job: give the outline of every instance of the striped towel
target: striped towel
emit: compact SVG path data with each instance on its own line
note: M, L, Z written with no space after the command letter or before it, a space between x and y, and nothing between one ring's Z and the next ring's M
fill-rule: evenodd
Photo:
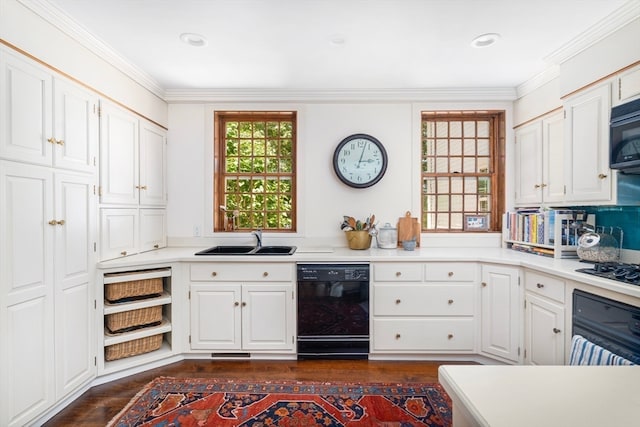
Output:
M572 339L570 358L569 365L634 365L632 362L607 350L602 347L591 342L579 335L574 335Z

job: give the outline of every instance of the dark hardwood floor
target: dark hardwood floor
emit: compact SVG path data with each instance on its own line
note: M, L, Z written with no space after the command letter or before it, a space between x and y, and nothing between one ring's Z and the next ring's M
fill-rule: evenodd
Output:
M436 362L346 360L264 361L220 361L186 360L94 387L86 392L79 398L45 424L46 427L67 426L105 426L146 383L159 376L213 378L248 380L349 381L354 382L396 382L400 383L417 382L438 382L437 370L440 363Z

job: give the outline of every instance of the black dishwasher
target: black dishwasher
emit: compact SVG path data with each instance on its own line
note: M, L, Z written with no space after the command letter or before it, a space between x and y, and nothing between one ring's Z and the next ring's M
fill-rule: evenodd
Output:
M298 359L368 359L369 349L369 264L298 264L297 269L297 349Z

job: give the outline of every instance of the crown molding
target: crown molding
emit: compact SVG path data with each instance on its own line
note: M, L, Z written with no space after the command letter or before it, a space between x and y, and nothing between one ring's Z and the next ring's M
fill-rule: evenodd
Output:
M550 65L547 69L519 85L516 89L517 98L520 98L532 92L560 76L560 65Z
M580 53L634 20L640 18L640 1L636 0L630 0L618 9L561 47L544 58L545 62L552 64L561 64L576 55Z
M221 89L165 90L165 100L169 103L194 102L206 103L213 102L342 102L408 102L431 101L512 101L516 99L516 92L514 88L446 88L424 89L284 89L241 89Z
M126 59L101 40L92 34L54 5L46 0L16 0L35 13L96 55L114 67L149 91L164 100L164 90L153 77L141 69L132 64Z

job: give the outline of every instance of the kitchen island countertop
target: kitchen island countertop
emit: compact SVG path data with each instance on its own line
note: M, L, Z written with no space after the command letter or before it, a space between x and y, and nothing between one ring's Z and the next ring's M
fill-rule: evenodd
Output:
M640 394L637 389L640 382L640 366L478 366L442 365L439 369L439 380L453 401L454 427L604 427L627 427L640 425Z

